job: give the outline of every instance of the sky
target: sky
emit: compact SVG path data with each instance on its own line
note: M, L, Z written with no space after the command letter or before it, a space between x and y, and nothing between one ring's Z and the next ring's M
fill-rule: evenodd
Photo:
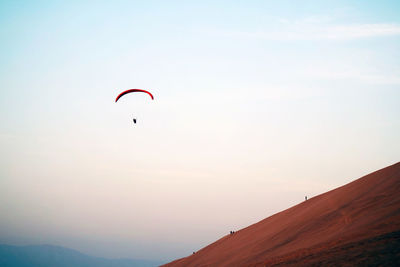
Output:
M186 256L234 230L238 230L301 202L305 196L312 197L345 184L371 172L398 162L400 158L400 7L399 1L249 1L0 1L0 244L51 244L69 247L94 256L158 259L167 261ZM152 92L155 99L139 93L124 96L115 104L115 96L128 88L143 88Z

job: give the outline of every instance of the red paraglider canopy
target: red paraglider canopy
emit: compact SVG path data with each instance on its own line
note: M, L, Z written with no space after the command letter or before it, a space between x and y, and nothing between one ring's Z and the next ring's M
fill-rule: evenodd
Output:
M124 91L118 95L116 99L115 100L116 103L120 98L126 94L134 92L143 92L149 94L153 101L154 99L154 98L152 94L148 91L141 89L129 89L125 91Z

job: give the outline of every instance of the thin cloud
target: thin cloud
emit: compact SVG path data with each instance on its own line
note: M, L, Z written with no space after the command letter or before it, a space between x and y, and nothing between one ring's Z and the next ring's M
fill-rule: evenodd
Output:
M371 38L400 35L400 25L396 24L369 24L347 25L320 25L295 22L297 23L284 23L281 28L280 26L278 31L274 29L264 31L250 32L231 32L227 34L231 36L260 39L285 41L308 40L350 40L364 38Z
M353 25L341 26L327 27L325 32L321 32L315 36L324 39L331 39L335 40L346 39L355 39L362 38L375 37L395 35L400 35L400 25L390 24L365 24L363 25Z

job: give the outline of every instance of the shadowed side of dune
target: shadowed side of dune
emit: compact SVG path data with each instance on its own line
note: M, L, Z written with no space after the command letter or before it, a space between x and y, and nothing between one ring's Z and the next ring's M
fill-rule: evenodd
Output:
M319 266L380 266L400 266L400 231L393 232L381 235L371 238L367 238L359 241L338 245L334 242L324 243L311 248L299 250L279 257L271 258L266 261L247 265L250 266Z
M357 246L361 248L362 240L377 240L386 234L397 233L400 229L400 162L358 179L344 186L317 196L241 230L232 235L228 235L207 246L191 256L171 262L166 266L200 266L209 265L213 266L252 265L264 264L271 260L275 261L281 257L289 259L294 262L302 257L307 257L307 252L314 254L318 252L336 251L336 255L350 251L358 251ZM350 243L355 247L351 250L343 250ZM391 238L386 238L389 247ZM316 257L315 261L325 259ZM341 258L347 258L344 253Z

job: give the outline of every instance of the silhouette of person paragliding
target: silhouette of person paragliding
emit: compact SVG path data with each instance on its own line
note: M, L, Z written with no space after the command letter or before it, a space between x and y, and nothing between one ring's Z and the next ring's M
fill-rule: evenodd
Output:
M115 102L117 103L120 98L127 94L133 93L136 92L140 92L148 94L151 98L153 101L154 99L153 95L149 91L141 89L129 89L127 90L126 90L122 92L116 97ZM133 118L133 123L136 124L136 118Z

